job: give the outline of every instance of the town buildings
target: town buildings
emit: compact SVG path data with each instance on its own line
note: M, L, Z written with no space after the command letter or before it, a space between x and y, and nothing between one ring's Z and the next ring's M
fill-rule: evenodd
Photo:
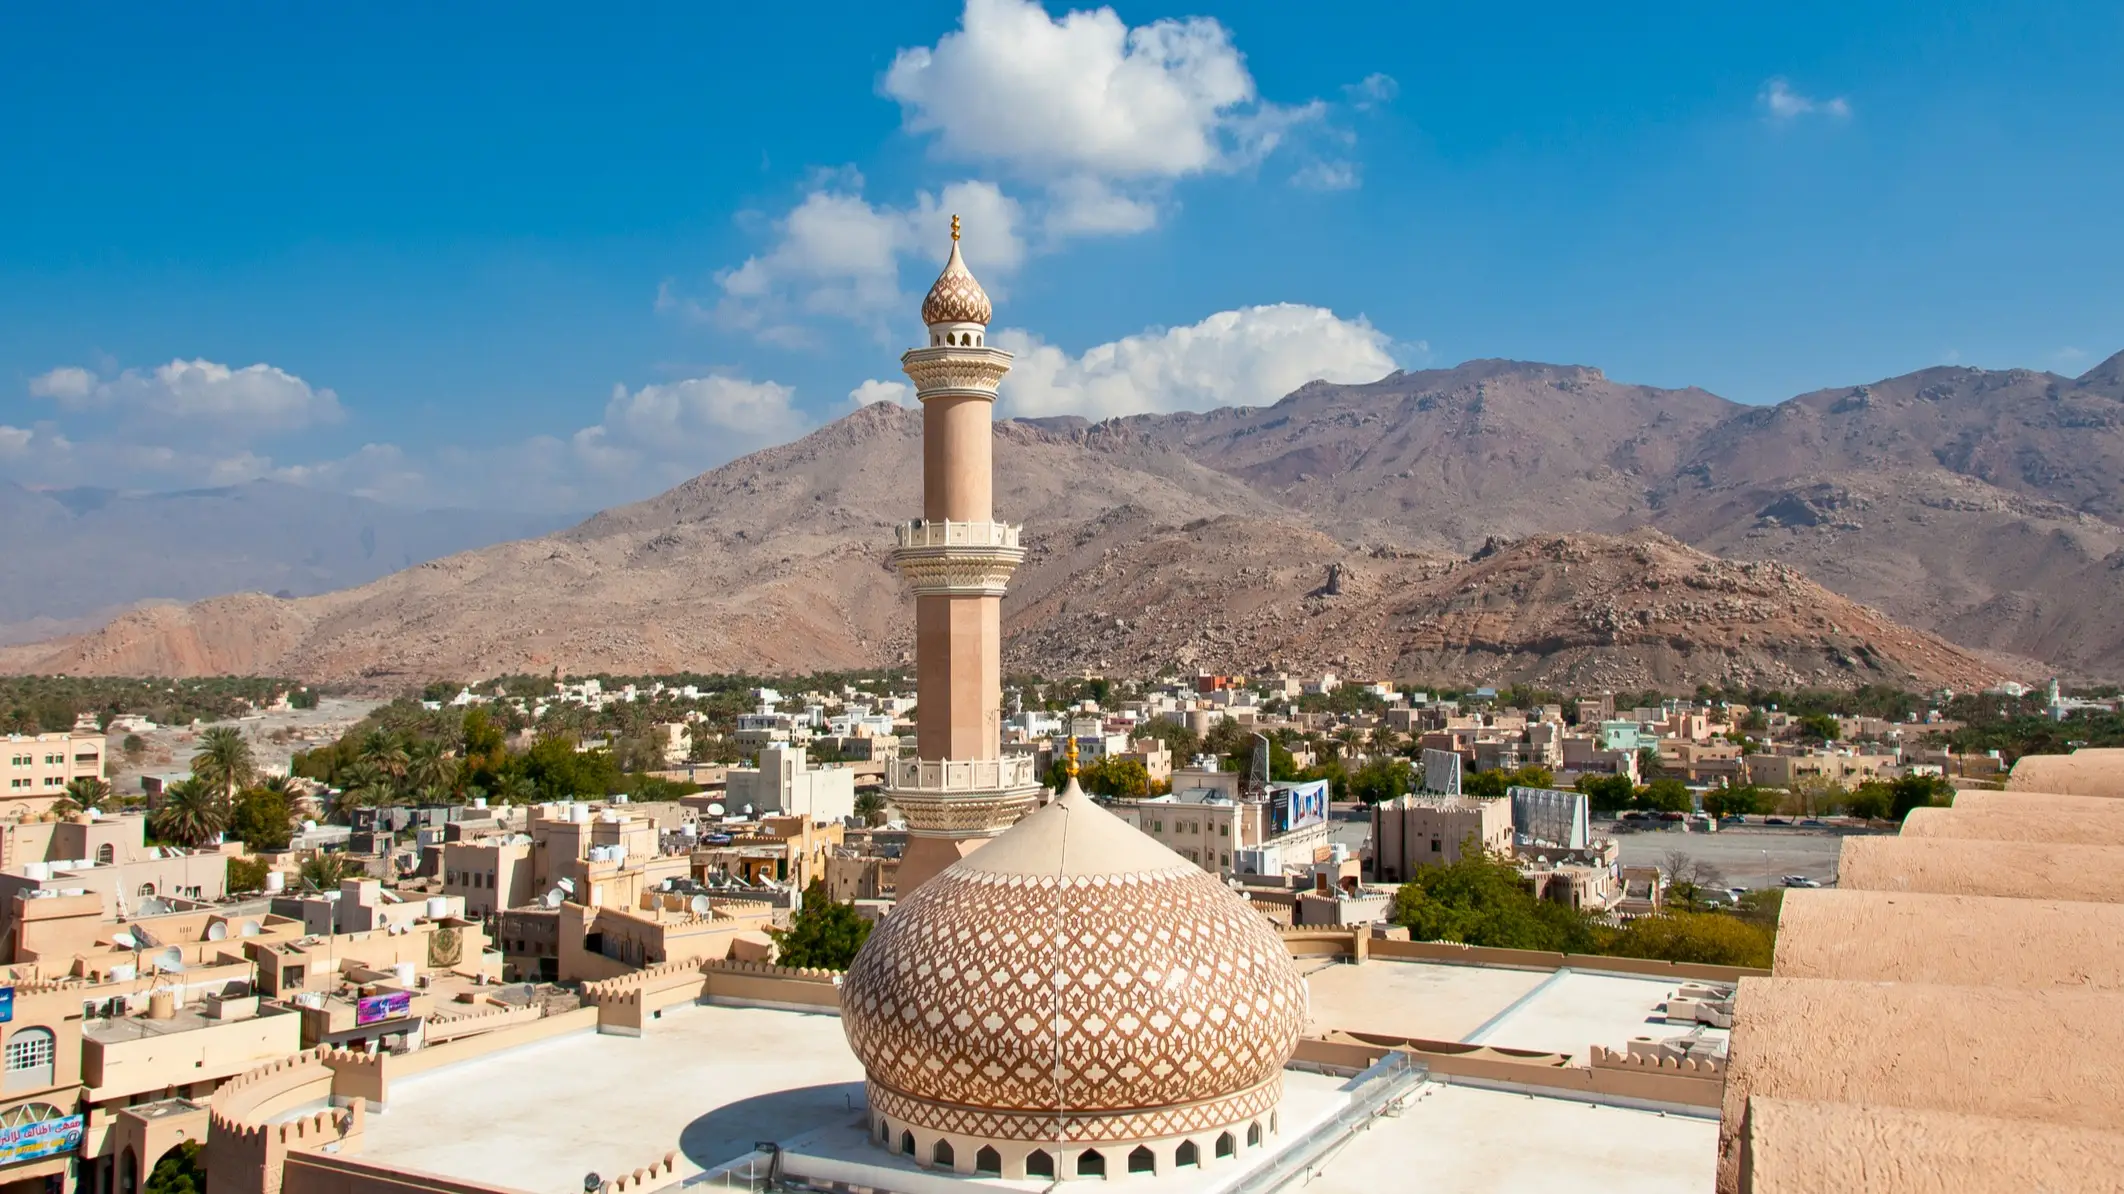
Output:
M105 740L102 732L91 723L66 733L8 734L0 742L0 820L43 814L66 795L66 785L78 779L102 779L105 774Z

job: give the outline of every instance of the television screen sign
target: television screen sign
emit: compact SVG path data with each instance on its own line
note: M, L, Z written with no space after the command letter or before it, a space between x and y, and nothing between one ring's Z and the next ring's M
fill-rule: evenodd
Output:
M357 1005L356 1026L363 1026L407 1016L410 1011L411 992L400 991L359 998Z

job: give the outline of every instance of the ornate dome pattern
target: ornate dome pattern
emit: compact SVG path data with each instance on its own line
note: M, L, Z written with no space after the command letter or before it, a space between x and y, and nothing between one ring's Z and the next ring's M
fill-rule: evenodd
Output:
M946 265L928 292L922 305L922 319L925 324L954 323L974 323L986 325L992 317L992 306L989 298L964 263L959 250L955 225L952 247Z
M843 1029L874 1086L873 1099L910 1119L944 1129L1023 1139L1098 1139L1163 1134L1156 1123L1190 1131L1198 1118L1238 1120L1275 1104L1283 1067L1304 1025L1307 998L1283 942L1262 916L1212 876L1111 815L1073 788L996 840L925 884L877 928L842 985Z

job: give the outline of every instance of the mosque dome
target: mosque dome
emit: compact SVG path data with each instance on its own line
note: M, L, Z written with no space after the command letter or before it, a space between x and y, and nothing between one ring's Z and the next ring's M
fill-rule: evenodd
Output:
M927 325L947 323L973 323L987 325L993 314L990 299L964 263L959 248L959 219L954 215L952 225L952 245L946 265L930 289L922 305L922 320Z
M841 986L844 1031L868 1075L876 1132L889 1144L908 1128L928 1139L1097 1145L1182 1138L1253 1125L1252 1145L1281 1097L1281 1072L1305 1023L1307 995L1285 945L1270 923L1220 880L1091 801L1073 781L1062 795L914 891L871 935Z

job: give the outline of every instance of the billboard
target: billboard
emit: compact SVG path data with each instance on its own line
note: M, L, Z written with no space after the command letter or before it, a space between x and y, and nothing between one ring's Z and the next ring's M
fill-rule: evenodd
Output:
M402 1018L410 1013L411 992L399 991L360 998L357 1003L356 1025L363 1026L391 1019Z
M1277 783L1271 789L1270 812L1273 833L1283 833L1313 825L1324 824L1327 819L1330 785L1326 779L1291 783Z
M1587 795L1576 791L1514 786L1508 789L1514 832L1523 843L1574 849L1586 848L1589 836Z
M1426 748L1422 751L1423 787L1425 791L1457 796L1462 794L1461 779L1463 759L1459 753Z
M0 1164L8 1164L45 1157L75 1149L81 1142L84 1126L84 1115L77 1114L0 1129Z
M0 987L0 1022L10 1021L12 1017L15 989L10 987Z

